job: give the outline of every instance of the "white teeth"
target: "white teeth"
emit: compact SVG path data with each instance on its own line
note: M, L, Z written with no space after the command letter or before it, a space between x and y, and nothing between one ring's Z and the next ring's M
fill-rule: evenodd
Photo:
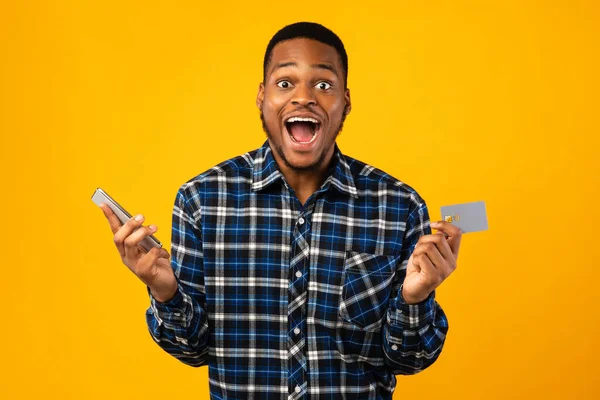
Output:
M316 119L312 118L296 117L291 117L286 121L287 123L298 122L311 122L316 124L319 123Z

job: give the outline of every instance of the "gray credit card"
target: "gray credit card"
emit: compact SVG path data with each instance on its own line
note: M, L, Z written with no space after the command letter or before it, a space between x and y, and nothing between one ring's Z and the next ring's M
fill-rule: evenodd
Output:
M485 203L484 201L479 201L477 202L466 203L446 206L442 206L441 209L442 220L452 223L461 229L463 233L473 232L487 230L488 228L488 224Z

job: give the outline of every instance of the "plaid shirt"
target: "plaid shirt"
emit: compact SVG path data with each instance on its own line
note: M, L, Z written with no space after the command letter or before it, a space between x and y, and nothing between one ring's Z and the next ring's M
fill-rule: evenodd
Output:
M171 301L162 304L150 296L151 304L146 315L150 334L163 349L183 362L193 366L208 365L211 399L391 399L396 383L395 374L414 374L432 364L440 354L448 328L446 317L432 294L420 304L407 305L400 294L408 259L420 236L431 233L426 204L413 188L381 171L342 154L336 144L334 160L323 185L302 205L278 169L269 145L266 141L261 148L224 162L182 184L176 196L173 213L172 242L172 263L178 282L178 291Z

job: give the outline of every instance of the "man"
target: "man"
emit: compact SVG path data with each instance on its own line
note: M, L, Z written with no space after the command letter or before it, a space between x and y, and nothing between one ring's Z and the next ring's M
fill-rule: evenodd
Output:
M323 398L390 399L396 383L395 374L415 374L432 364L441 352L448 327L446 317L434 298L434 290L455 268L462 231L445 221L432 224L439 232L432 234L426 204L413 188L387 174L341 153L335 141L352 106L347 85L348 61L342 41L328 29L315 23L298 23L283 28L270 41L264 59L264 78L258 89L257 104L268 140L258 149L226 161L184 183L177 193L173 212L172 259L164 248L144 254L138 246L144 237L157 231L155 226L144 226L141 214L122 226L106 206L102 208L110 223L122 260L148 287L151 303L146 317L152 338L166 351L191 366L209 365L211 399L319 399Z

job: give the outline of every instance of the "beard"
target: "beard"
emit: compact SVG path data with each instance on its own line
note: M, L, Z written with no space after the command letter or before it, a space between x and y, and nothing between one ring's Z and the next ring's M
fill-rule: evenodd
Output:
M298 172L311 172L319 170L323 163L324 163L327 151L323 151L313 163L309 165L300 167L292 164L288 161L281 144L277 145L275 143L274 149L282 160L288 168L294 170ZM270 142L274 144L273 135L269 130L266 123L263 112L261 107L260 116L263 130ZM336 131L335 136L335 140L340 135L343 127L344 122L346 118L346 112L344 112L341 119L340 124Z

